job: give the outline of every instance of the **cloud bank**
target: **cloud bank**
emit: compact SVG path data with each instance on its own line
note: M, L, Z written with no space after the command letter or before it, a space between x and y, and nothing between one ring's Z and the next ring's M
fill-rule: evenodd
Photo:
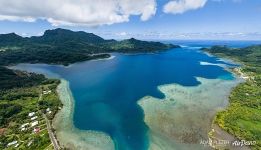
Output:
M156 0L25 0L0 0L0 20L18 21L33 22L39 19L46 20L55 26L63 25L68 26L91 26L108 25L116 23L128 22L131 15L140 16L141 21L146 21L152 17L156 14L157 4ZM163 9L163 13L174 14L181 14L187 11L191 10L195 10L204 7L208 0L168 0L166 4L164 4ZM219 2L224 0L211 0ZM232 0L235 1L242 1L240 0Z
M181 14L189 10L193 10L201 8L206 4L207 0L173 0L169 1L166 5L165 3L163 11L166 13L177 14Z
M145 21L155 15L156 11L156 0L25 0L0 0L0 20L19 21L33 22L38 19L42 19L46 20L55 26L62 25L74 25L91 26L106 25L117 23L125 22L129 21L129 17L132 15L139 15L141 20Z

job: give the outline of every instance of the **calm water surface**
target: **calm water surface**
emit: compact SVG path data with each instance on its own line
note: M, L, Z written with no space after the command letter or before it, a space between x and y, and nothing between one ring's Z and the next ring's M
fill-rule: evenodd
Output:
M201 52L196 48L185 47L183 48L175 49L160 53L154 54L141 54L133 55L113 54L116 58L109 60L89 61L75 64L68 67L36 64L37 65L19 64L17 68L61 77L69 81L71 90L75 100L75 108L73 118L74 124L77 128L85 130L93 130L105 132L111 136L117 148L121 150L144 150L148 148L148 139L147 134L148 128L144 122L143 110L137 105L137 101L143 97L148 95L163 99L165 95L156 88L160 85L175 83L185 86L196 86L200 84L195 77L200 77L210 79L214 79L219 78L225 80L233 80L233 75L221 67L214 65L200 65L200 62L204 62L226 64L215 57L211 57Z

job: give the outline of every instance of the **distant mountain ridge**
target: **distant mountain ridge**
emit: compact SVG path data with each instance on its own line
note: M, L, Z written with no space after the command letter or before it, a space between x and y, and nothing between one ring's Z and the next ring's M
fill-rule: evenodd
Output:
M50 44L54 42L54 43L61 42L67 42L73 40L73 41L82 42L90 44L96 44L105 42L106 40L92 33L88 33L81 31L74 32L69 30L58 28L59 29L51 30L46 30L43 35L44 36L36 36L32 37L33 42L46 43L44 44L48 43Z
M14 33L4 34L0 34L0 65L6 65L20 63L39 63L58 64L62 64L66 65L80 61L88 60L92 59L109 57L111 55L105 53L117 52L128 53L142 53L159 51L178 47L180 46L169 44L165 44L158 42L151 42L138 40L133 38L125 40L120 41L112 40L106 40L101 37L96 35L92 33L88 33L81 31L77 31L77 32L65 29L58 28L53 30L46 30L42 36L22 37Z
M0 44L1 48L3 46L13 45L18 42L18 43L23 42L25 42L25 39L22 37L14 33L9 33L7 34L0 34Z

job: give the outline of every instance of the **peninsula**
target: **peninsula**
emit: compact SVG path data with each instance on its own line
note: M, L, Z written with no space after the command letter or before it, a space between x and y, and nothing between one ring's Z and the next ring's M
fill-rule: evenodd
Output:
M178 47L180 46L169 44L165 44L158 42L150 42L137 40L133 38L121 41L111 40L106 40L94 34L80 31L76 32L58 28L60 29L46 30L43 36L33 37L22 37L13 33L0 35L0 111L0 134L1 138L0 143L0 149L16 147L23 149L43 149L52 148L51 141L55 140L52 132L54 130L50 126L49 119L51 122L57 111L63 106L59 98L56 89L60 81L56 79L48 79L43 75L10 69L5 67L7 66L22 63L39 63L68 65L77 62L110 57L110 53L114 52L127 53L152 53ZM56 143L53 142L54 148L58 147ZM53 136L50 140L49 135Z
M88 33L81 31L76 32L64 29L59 28L52 30L48 30L44 32L43 36L23 37L19 36L14 33L0 35L0 66L21 63L36 63L57 64L68 65L72 63L94 59L103 58L107 58L111 56L108 53L116 52L127 53L151 53L155 52L179 47L178 45L164 44L159 42L155 42L141 41L133 38L125 40L120 41L112 40L106 40L92 33Z

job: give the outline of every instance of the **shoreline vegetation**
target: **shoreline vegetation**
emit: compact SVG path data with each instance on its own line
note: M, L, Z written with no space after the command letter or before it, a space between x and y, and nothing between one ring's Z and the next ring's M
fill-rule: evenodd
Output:
M58 110L62 109L62 104L58 96L56 89L60 84L60 80L54 79L47 79L44 75L15 70L5 67L21 63L40 63L62 65L66 66L78 62L101 59L111 59L114 57L107 53L115 52L126 53L148 53L157 52L174 48L179 48L179 45L165 44L158 42L139 41L133 38L121 41L111 40L106 40L94 34L80 31L76 32L59 28L52 30L46 30L43 36L26 38L19 36L14 33L6 34L0 34L0 115L0 149L11 149L15 148L24 149L51 149L55 148L51 143L48 132L49 130L48 123L45 119L45 114L52 123L54 117ZM103 143L106 143L106 149L109 144L112 150L114 149L112 144L107 143L112 143L111 139L107 136L99 132L87 132L83 133L78 131L69 124L70 131L74 131L80 135L76 139L80 140L85 139L81 143L83 144L89 141L90 145L90 149L105 149ZM98 135L99 139L102 143L96 140ZM64 136L70 136L70 133ZM59 129L57 131L59 137ZM87 138L83 139L88 134Z
M211 48L205 48L202 50L217 56L228 58L240 63L243 65L232 70L232 71L239 76L245 80L245 82L241 83L232 90L229 97L229 105L226 109L219 112L216 115L212 125L215 129L210 132L210 136L212 139L219 138L225 140L224 137L217 137L219 136L215 130L219 130L218 127L226 131L234 136L237 140L237 142L231 143L229 145L232 149L231 144L238 145L249 146L251 149L258 150L261 146L261 84L261 46L257 45L244 48L229 48L225 46L215 46ZM224 145L212 145L216 148L224 148Z

